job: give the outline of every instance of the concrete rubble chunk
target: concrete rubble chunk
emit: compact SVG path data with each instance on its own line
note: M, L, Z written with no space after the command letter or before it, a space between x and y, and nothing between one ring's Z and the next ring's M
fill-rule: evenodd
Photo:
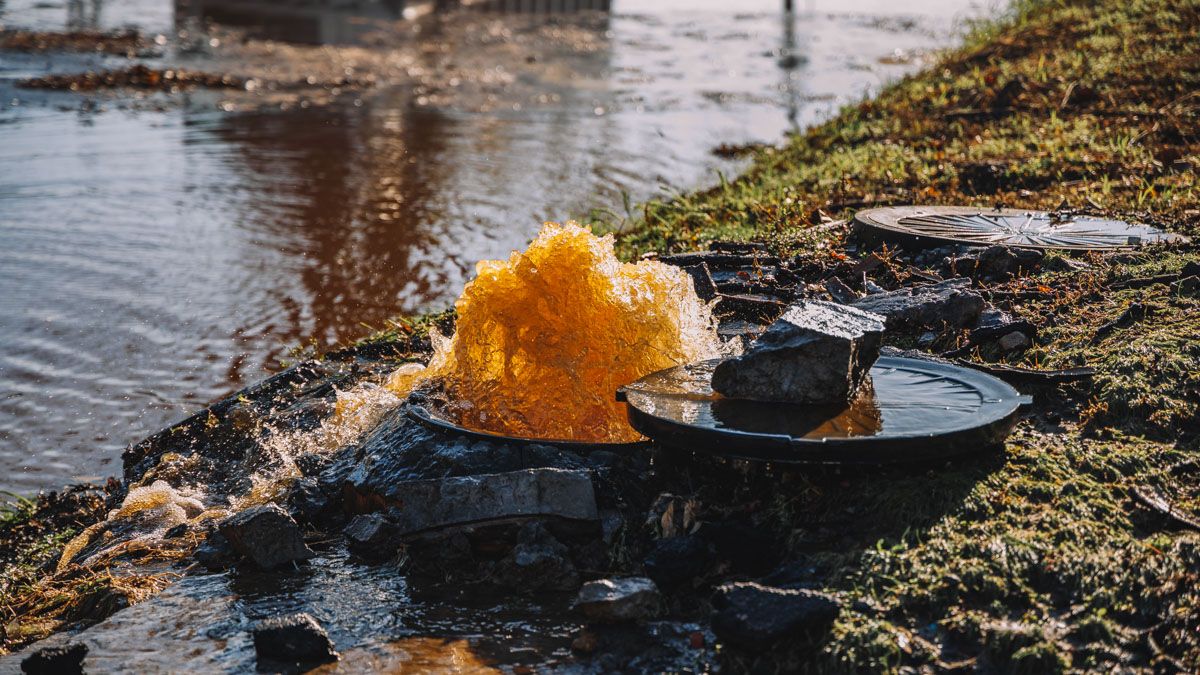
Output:
M631 577L618 579L602 579L589 582L582 586L575 602L575 607L580 610L589 621L604 623L612 623L641 620L655 618L661 612L661 596L657 587L652 580L642 577Z
M865 380L877 357L884 328L884 318L857 308L819 301L803 301L791 307L752 344L744 355L727 359L714 369L712 388L726 397L756 400L815 404L844 402L851 398Z
M63 675L82 674L84 670L82 664L89 651L88 646L80 641L61 645L41 648L24 658L21 663L21 670L28 675Z
M868 296L853 303L853 307L884 316L889 329L905 326L940 328L944 324L956 328L961 328L970 324L978 318L986 303L982 296L970 289L971 279L957 278Z
M258 623L253 629L253 639L260 670L267 664L278 663L301 664L315 664L335 661L339 658L332 642L325 631L311 615L302 612L288 615L272 617Z
M597 521L599 516L589 471L540 468L502 473L465 476L442 479L410 481L398 484L390 492L389 497L395 505L389 512L402 536L458 525L505 519L552 516L575 520Z
M270 570L289 563L312 558L315 554L304 542L298 525L286 511L273 504L252 507L227 518L219 526L219 532L229 543L233 549L261 569Z
M756 651L766 649L781 640L798 637L808 634L816 639L831 629L840 609L838 601L830 595L812 590L775 588L752 582L728 583L718 588L712 603L716 610L712 618L713 630L722 640L746 649Z

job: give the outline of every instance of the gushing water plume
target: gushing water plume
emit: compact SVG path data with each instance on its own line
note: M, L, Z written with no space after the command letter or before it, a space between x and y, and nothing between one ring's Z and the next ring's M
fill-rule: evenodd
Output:
M525 252L514 252L508 260L478 262L476 275L456 302L457 322L453 337L434 336L434 355L425 371L409 366L395 373L387 386L404 395L418 382L439 380L451 400L449 413L463 426L515 436L597 442L639 441L640 436L627 424L624 406L613 399L616 389L656 370L723 354L710 308L696 296L690 278L683 270L655 261L622 264L615 255L612 236L598 237L573 222L547 223Z

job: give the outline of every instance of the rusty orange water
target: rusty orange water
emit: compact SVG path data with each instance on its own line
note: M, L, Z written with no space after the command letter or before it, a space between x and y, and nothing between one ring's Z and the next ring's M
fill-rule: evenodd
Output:
M526 251L515 252L507 259L478 262L475 276L455 304L458 319L453 337L435 341L435 353L423 377L439 379L452 401L448 412L464 426L513 436L595 442L629 442L642 438L627 423L624 405L615 400L616 389L650 373L692 361L721 356L722 349L710 307L698 298L684 270L651 260L625 264L615 257L612 235L599 237L575 223L547 223ZM406 392L415 378L403 370L390 386Z

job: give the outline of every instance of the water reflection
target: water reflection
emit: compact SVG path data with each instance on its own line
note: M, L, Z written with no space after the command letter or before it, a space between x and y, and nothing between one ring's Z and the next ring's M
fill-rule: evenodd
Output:
M239 68L238 54L272 54L265 67L298 70L354 64L356 75L378 74L378 86L310 105L246 95L231 104L200 93L174 98L163 109L102 98L97 112L72 94L34 95L14 87L10 74L79 65L0 54L0 293L0 489L25 491L119 472L119 450L209 400L264 376L292 346L312 336L321 347L356 338L397 313L444 307L454 299L479 259L502 257L525 244L543 220L565 218L654 196L664 184L681 189L714 181L714 169L734 173L739 165L709 154L721 143L774 142L785 132L823 119L847 100L916 66L878 65L878 57L928 44L927 30L898 30L868 14L784 14L775 0L733 8L715 0L614 6L611 13L521 14L474 10L409 23L396 3L361 3L361 8L309 1L292 4L191 1L174 12L172 0L85 1L50 6L36 0L5 0L0 15L5 24L53 29L134 25L149 33L217 18L246 27L285 31L293 41L330 43L319 47L265 46L253 39L209 52L165 52L194 68ZM473 9L568 7L562 3L479 5ZM945 30L949 22L925 17L917 25ZM262 13L290 6L289 19Z

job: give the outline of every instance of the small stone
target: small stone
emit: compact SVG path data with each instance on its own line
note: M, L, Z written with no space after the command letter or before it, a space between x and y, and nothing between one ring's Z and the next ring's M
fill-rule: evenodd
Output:
M81 642L74 642L59 646L39 648L21 661L21 670L30 675L69 675L80 674L84 672L82 664L88 652L88 646Z
M645 574L660 588L669 590L683 586L709 571L715 560L715 554L710 544L696 535L688 535L659 540L644 561Z
M975 271L978 276L988 279L1005 279L1017 274L1035 269L1039 266L1044 256L1040 250L1015 248L1002 245L994 245L988 247L979 253L977 265Z
M997 345L1004 351L1011 351L1026 347L1029 343L1029 339L1024 333L1017 331L1013 331L1003 336L997 341Z
M889 329L905 326L936 328L947 325L953 328L961 328L975 321L986 304L982 296L970 289L971 280L959 278L935 283L921 285L866 297L853 303L853 307L884 316Z
M652 580L641 576L621 579L604 579L588 582L581 588L575 603L589 621L611 623L649 619L658 615L661 610L661 597L657 587Z
M716 610L712 619L713 630L722 640L749 650L764 650L781 640L808 634L814 637L822 636L831 629L840 609L838 601L828 594L810 590L774 588L751 582L729 583L719 587L713 601Z
M791 307L754 342L745 355L725 360L714 369L712 388L726 397L766 401L809 403L843 402L851 398L865 379L877 357L884 326L882 317L846 306L816 301L803 301Z
M286 502L288 513L298 522L324 525L332 517L336 515L330 498L322 489L318 481L310 477L303 477L294 481L287 494Z
M372 559L386 559L395 555L401 546L398 529L387 517L377 513L356 515L343 531L346 537L350 550L361 556Z
M259 622L253 629L253 639L261 670L264 662L307 664L325 663L338 660L338 655L326 632L313 617L306 613L297 613L289 615L273 617Z
M312 558L315 554L304 542L297 524L282 508L272 503L249 508L224 520L219 526L219 531L228 541L232 548L261 569L270 570L289 563Z

